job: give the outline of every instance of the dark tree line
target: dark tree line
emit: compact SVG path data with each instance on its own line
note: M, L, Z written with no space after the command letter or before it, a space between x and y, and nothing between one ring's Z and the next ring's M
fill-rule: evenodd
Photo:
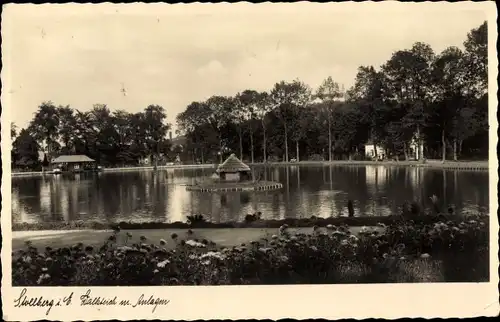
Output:
M172 157L171 145L167 135L171 126L166 121L167 116L163 107L156 105L149 105L143 112L131 113L121 110L112 112L106 105L96 104L91 111L83 112L73 109L68 106L56 106L51 102L44 102L39 107L28 127L18 133L15 125L11 124L11 135L13 140L12 161L14 167L30 169L36 168L42 165L39 159L39 151L43 151L45 155L45 164L58 155L77 154L84 154L96 160L99 164L108 165L136 165L140 160L150 157L155 161L162 157Z
M27 128L19 131L13 123L10 129L13 141L12 165L19 168L34 168L40 165L38 151L44 151L48 163L53 157L63 154L85 154L104 165L137 165L143 158L150 157L154 160L173 161L179 154L183 162L219 162L230 153L235 153L241 158L252 162L265 161L364 159L364 145L369 142L382 149L386 157L393 159L409 159L416 153L410 148L419 149L419 158L466 159L488 157L487 28L486 22L470 31L464 42L464 50L452 46L437 54L428 44L417 42L410 48L394 52L387 62L378 68L371 66L359 66L354 86L345 92L332 77L327 77L318 89L313 89L299 80L277 82L267 93L248 89L231 97L214 96L203 102L192 102L177 118L178 134L184 138L182 145L173 147L167 135L171 127L166 121L166 112L161 106L150 105L141 113L129 113L123 110L111 111L106 105L96 104L90 112L81 112L66 106L57 106L50 102L42 103Z
M464 50L452 46L437 55L428 44L417 42L411 48L394 52L388 61L377 69L372 66L359 66L354 86L344 93L339 85L330 77L326 78L320 87L314 90L299 80L277 82L269 92L246 90L231 97L214 96L204 102L193 102L177 118L179 133L186 137L185 158L200 162L217 161L231 151L248 161L320 159L330 160L364 158L364 145L369 142L383 149L386 157L393 159L410 159L413 146L420 158L437 158L457 160L461 158L486 158L488 151L487 40L487 22L470 31L464 43Z

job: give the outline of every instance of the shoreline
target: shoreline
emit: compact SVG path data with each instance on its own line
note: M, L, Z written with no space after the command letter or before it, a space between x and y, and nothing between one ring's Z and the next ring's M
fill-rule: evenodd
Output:
M443 162L439 160L428 160L424 163L420 163L419 161L375 161L336 160L332 161L311 161L289 162L268 162L267 165L275 166L284 165L320 165L329 166L327 165L336 166L365 166L369 165L394 167L398 166L403 167L409 167L432 168L440 169L461 170L489 170L489 161L447 161ZM265 165L262 163L247 163L250 165Z
M450 221L454 222L463 221L465 217L458 215L421 215L409 218L397 215L389 216L376 216L342 217L316 218L316 217L296 219L290 218L279 220L259 220L248 222L225 222L221 223L203 222L198 222L191 224L183 222L120 222L110 223L93 221L59 222L31 223L12 223L11 231L60 231L83 230L90 230L94 231L111 229L118 226L124 230L143 230L166 229L226 229L230 228L234 229L255 228L278 228L285 224L292 228L304 228L317 226L322 227L329 225L339 226L346 225L351 227L376 226L380 224L388 225L398 223L404 221L412 221L415 223L432 224L440 221L445 222ZM478 220L489 222L489 215L481 215Z
M92 173L115 172L138 171L145 170L152 170L155 168L152 166L134 166L132 167L124 167L108 168L104 168L99 172L94 172ZM214 164L210 164L194 165L189 164L185 165L166 165L156 167L159 169L203 169L214 168L217 166ZM42 171L33 171L29 172L11 172L11 177L28 176L34 176L47 174L47 175L51 174L47 172L43 173Z
M306 165L339 166L364 166L369 165L388 166L413 167L452 170L489 171L489 161L447 161L443 163L439 160L427 160L425 164L417 161L360 161L336 160L334 161L310 161L288 162L268 162L267 165L272 166L293 165L298 166ZM159 169L206 169L215 168L218 164L187 164L185 165L165 165L156 167ZM135 166L132 167L103 168L101 172L116 172L129 171L154 170L154 166ZM35 171L31 172L12 172L11 177L43 175L42 171ZM258 163L247 163L248 165L257 166L262 166L267 164L260 162Z

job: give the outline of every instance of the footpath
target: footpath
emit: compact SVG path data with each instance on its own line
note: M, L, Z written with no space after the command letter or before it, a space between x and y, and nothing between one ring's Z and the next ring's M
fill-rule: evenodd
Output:
M178 236L177 241L183 240L196 239L200 240L206 239L214 242L220 246L229 247L241 245L243 243L247 244L252 241L256 241L262 238L271 238L273 234L278 234L279 229L275 228L219 228L215 229L206 228L192 229L193 235L188 235L188 229L156 229L134 230L122 230L119 234L117 240L117 244L134 243L139 242L142 235L147 238L146 243L151 244L159 244L161 239L167 242L166 246L172 248L175 246L175 242L171 237L174 233ZM65 231L16 231L12 232L12 247L13 251L19 250L24 248L27 241L31 242L33 246L40 249L49 246L54 248L71 246L80 242L86 245L97 247L101 245L113 234L113 230L67 230ZM309 234L313 232L313 227L305 227L303 228L287 228L291 233L298 232ZM350 230L352 234L358 234L362 227L351 227ZM133 238L127 238L127 231L131 234ZM381 230L383 228L375 227L373 229Z

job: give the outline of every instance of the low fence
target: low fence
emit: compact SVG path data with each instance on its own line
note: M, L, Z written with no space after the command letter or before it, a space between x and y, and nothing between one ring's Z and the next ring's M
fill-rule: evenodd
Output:
M343 161L339 160L337 161L312 161L288 162L268 162L267 166L294 165L321 165L344 166L364 166L368 165L389 166L414 167L427 168L472 171L489 171L489 166L488 161L473 161L469 162L463 161L452 161L442 162L438 160L427 160L424 164L417 161L349 161L347 160ZM217 164L190 164L186 165L166 165L158 166L157 169L215 169ZM119 172L128 171L149 170L153 170L155 166L143 166L139 167L128 167L106 168L101 169L104 172ZM11 177L28 176L38 176L43 175L43 172L40 171L36 172L12 172ZM266 164L263 163L250 163L248 164L257 166Z
M157 169L205 169L214 168L217 166L214 164L196 164L192 165L169 165L157 166ZM103 168L103 172L131 171L144 170L154 170L154 166L142 166L140 167L132 167L110 168Z
M157 169L207 169L214 168L217 166L214 164L196 164L192 165L166 165L158 166ZM137 167L127 167L107 168L103 168L101 172L118 172L131 171L150 170L154 170L154 166L141 166ZM40 176L45 173L41 171L35 171L33 172L12 172L11 175L12 177L31 176ZM49 174L47 171L45 174Z
M335 160L333 161L311 161L289 162L270 162L266 163L269 166L292 165L301 165L305 166L309 165L324 166L385 166L415 167L424 168L443 169L456 170L485 171L489 171L489 161L473 161L469 162L465 161L448 161L444 162L437 160L428 160L424 163L417 161L373 161ZM264 165L265 163L251 163L248 165Z

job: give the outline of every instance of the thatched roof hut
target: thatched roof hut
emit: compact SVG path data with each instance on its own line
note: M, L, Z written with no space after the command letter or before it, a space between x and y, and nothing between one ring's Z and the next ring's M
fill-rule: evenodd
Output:
M249 166L245 164L234 155L236 154L231 154L223 163L218 166L216 173L219 175L221 180L226 181L247 181L252 179L251 170Z
M236 154L231 154L223 163L219 165L216 171L218 173L231 173L246 172L251 171L250 167L249 166L245 164L234 155Z

